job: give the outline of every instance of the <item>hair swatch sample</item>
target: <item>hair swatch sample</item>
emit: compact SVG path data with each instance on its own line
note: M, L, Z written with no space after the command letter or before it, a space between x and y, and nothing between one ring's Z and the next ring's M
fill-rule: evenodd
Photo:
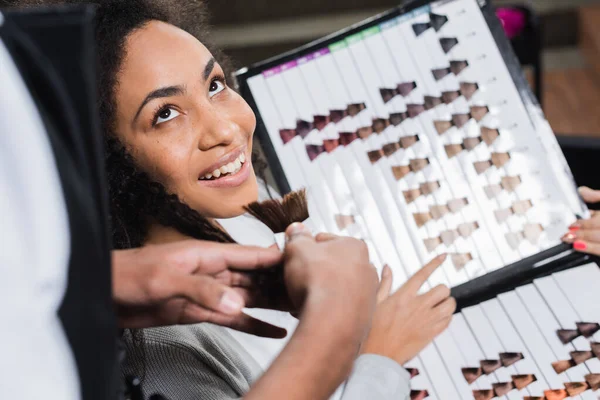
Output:
M590 389L590 385L586 382L565 382L564 384L569 396L573 397L577 396Z
M429 159L427 158L415 158L417 159L413 159L409 160L409 164L411 169L413 172L417 172L421 171L427 167L430 163Z
M426 110L430 110L442 104L442 98L438 97L430 96L424 96L424 106Z
M343 230L352 225L356 223L355 217L351 215L343 215L339 214L334 216L336 223L336 224L340 230Z
M394 126L398 126L407 119L408 119L408 113L406 112L398 112L396 113L391 113L390 116L389 120L390 124Z
M480 130L483 141L489 146L491 146L499 136L500 134L498 129L494 129L486 127L481 127Z
M513 382L499 382L497 383L493 383L492 386L496 397L501 397L509 393L509 392L515 388Z
M448 21L449 20L447 16L433 13L430 13L429 15L431 27L432 26L436 32L439 32L441 29Z
M420 229L423 226L428 222L433 219L431 214L429 213L416 213L412 215L415 221L415 222Z
M413 400L423 400L430 396L427 390L411 390L410 395L410 399Z
M417 88L417 84L414 80L409 82L405 82L398 84L397 89L401 96L405 97L409 95L413 90Z
M419 136L415 134L415 135L401 137L399 140L400 147L404 149L407 149L411 147L416 143L419 141Z
M460 91L463 96L468 100L470 100L479 89L479 85L477 83L473 82L460 82L459 87L460 85Z
M373 133L373 127L371 126L365 126L357 129L356 133L358 136L360 138L364 140L370 137Z
M446 37L438 39L443 50L446 54L448 53L459 43L457 38L447 37Z
M285 232L288 226L295 222L301 222L309 219L308 204L305 188L287 194L281 199L272 199L261 202L255 202L243 207L247 212L266 225L275 233Z
M452 103L460 97L461 95L460 91L446 91L442 92L442 98L443 103L447 104L451 104Z
M358 139L358 134L355 130L355 132L340 132L339 135L339 141L340 145L345 146L347 146L351 144L354 140Z
M579 365L582 364L588 360L589 360L595 357L592 351L573 351L569 353L575 365Z
M467 60L453 60L451 61L450 62L450 68L453 74L458 75L465 69L469 66L469 64Z
M396 180L400 180L402 179L411 172L411 170L410 166L406 165L404 166L392 166L392 172Z
M326 152L329 153L333 152L334 150L338 148L340 144L340 140L338 139L326 139L324 140L323 141L323 146Z
M586 382L590 385L590 389L594 391L600 390L600 373L593 373L591 374L587 374L585 377Z
M470 110L471 110L470 116L478 122L479 122L485 118L485 117L490 111L489 107L485 106L471 106Z
M458 238L460 236L457 230L445 230L447 231L443 231L440 233L440 237L443 243L447 246L451 246Z
M467 223L464 223L459 225L457 229L459 233L463 238L467 238L471 236L475 231L479 229L479 223L477 222L471 222Z
M494 398L496 396L493 389L485 389L483 390L474 390L472 391L474 399L477 400L490 400Z
M438 238L433 238L425 239L424 242L425 248L426 248L428 252L433 252L438 246L442 244L442 241L440 237L436 237Z
M489 375L491 374L498 369L502 367L500 360L481 360L480 363L482 369L484 373L484 374Z
M384 155L383 151L380 149L377 150L369 151L367 154L370 161L373 164L380 160Z
M406 369L409 374L411 379L421 374L417 368L406 368Z
M383 145L382 149L383 153L386 157L389 157L395 153L401 148L400 143L396 142L391 142L393 143L388 143L384 145Z
M463 375L468 384L471 384L475 382L481 375L482 377L482 369L479 367L467 367L461 369Z
M573 360L559 360L561 361L556 361L552 363L552 366L554 370L557 374L560 374L575 366L575 364Z
M325 152L325 147L322 145L315 145L310 144L306 145L306 150L310 161L314 161L318 156Z
M366 104L364 103L354 103L349 105L348 104L347 111L348 115L352 117L353 117L357 116L360 112L366 109Z
M507 367L511 366L519 361L524 359L524 357L523 353L517 352L503 352L505 353L500 353L499 356L503 366Z
M431 71L433 75L435 80L438 81L453 73L450 67L446 67L446 68L435 69Z
M428 22L426 23L417 23L412 25L412 28L414 32L417 37L422 35L425 32L433 26L430 25L432 24Z
M484 173L490 168L491 168L493 164L491 160L487 160L489 161L481 161L475 162L473 163L475 170L478 175L480 175Z
M399 93L397 89L393 88L380 88L380 94L384 103L387 103L392 100L395 96L399 95Z
M545 400L563 400L569 397L568 392L564 389L557 389L555 390L548 390L544 391L544 396Z
M286 144L292 140L297 134L295 129L281 129L279 132L281 138L284 144Z
M381 118L373 119L373 123L372 127L374 132L378 134L382 133L389 125L390 127L390 123L388 119Z
M591 349L595 356L595 357L600 359L600 343L596 342L591 342L590 345L591 345Z
M451 255L451 259L454 266L457 271L459 271L463 269L469 262L473 260L473 257L471 253L454 253L452 254Z
M296 132L300 137L305 138L314 128L314 123L303 120L299 119L298 118L296 128Z
M315 115L313 118L313 125L318 131L322 131L331 121L329 115Z
M408 116L411 118L415 118L421 114L422 113L426 111L424 104L406 104Z
M532 374L523 374L519 375L512 375L511 378L514 385L518 390L521 390L525 388L537 380L536 376Z
M581 334L583 336L586 338L590 338L591 337L600 330L600 324L596 323L584 322L577 322L576 325L578 330Z

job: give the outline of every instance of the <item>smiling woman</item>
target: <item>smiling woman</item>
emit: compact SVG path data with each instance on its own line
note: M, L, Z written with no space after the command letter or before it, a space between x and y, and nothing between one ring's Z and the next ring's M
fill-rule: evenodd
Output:
M205 46L190 34L165 22L151 21L131 34L125 42L126 53L119 72L119 83L115 91L116 109L115 127L118 137L140 168L148 172L151 179L164 185L168 192L177 194L180 200L205 217L210 218L229 218L243 213L243 206L257 200L257 183L251 163L252 139L256 123L254 115L247 103L227 85L223 69ZM166 229L151 224L147 240L160 242L166 233L172 237L176 228Z
M104 131L114 247L129 248L193 238L233 243L231 236L214 220L242 215L245 206L257 200L258 185L251 159L255 117L247 103L228 85L226 60L211 45L205 30L204 9L198 0L106 0L97 2L96 30L100 119ZM348 271L362 260L367 266L366 247L360 241L352 245L353 253L336 248L327 253L339 257L330 266L317 257L314 263L329 282L339 282L344 292L323 290L315 307L319 310L318 324L312 329L300 324L289 344L266 373L272 380L258 379L263 372L253 356L224 328L208 324L144 329L142 338L127 331L123 337L127 351L123 367L123 375L144 376L146 395L157 391L174 399L232 399L256 393L256 387L269 388L288 399L322 399L332 390L331 382L340 382L349 372L338 359L343 356L357 357L358 341L344 340L344 322L336 321L323 300L329 298L344 309L344 319L363 318L366 326L371 319L374 299L361 292L370 290L368 281L352 271L351 276L361 282L354 289L346 284L338 268ZM409 398L409 374L401 365L414 357L448 325L455 305L448 288L439 287L419 296L417 290L444 258L432 262L393 295L389 295L392 277L390 268L384 269L371 329L364 341L342 395L344 400L364 399L383 400ZM251 320L267 337L281 337L285 332L277 327ZM316 239L323 246L345 240L322 235ZM75 3L88 1L32 0L37 4ZM310 259L314 251L297 251L293 254ZM336 343L335 354L325 352L328 343ZM370 311L361 311L359 304L372 304ZM289 356L297 351L305 356L300 360ZM335 334L322 326L335 326ZM298 342L298 336L312 340ZM287 264L284 274L290 274Z

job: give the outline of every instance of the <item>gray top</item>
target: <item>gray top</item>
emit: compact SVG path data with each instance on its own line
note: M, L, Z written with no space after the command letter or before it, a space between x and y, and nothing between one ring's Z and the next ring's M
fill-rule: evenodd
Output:
M206 323L201 324L144 329L143 343L133 343L131 335L127 332L123 337L127 350L127 355L123 365L123 374L143 377L144 396L148 397L153 394L161 394L171 400L217 400L240 399L263 372L259 365L225 328ZM408 372L391 359L376 355L361 355L356 361L352 372L343 389L342 400L400 400L409 398L410 392Z

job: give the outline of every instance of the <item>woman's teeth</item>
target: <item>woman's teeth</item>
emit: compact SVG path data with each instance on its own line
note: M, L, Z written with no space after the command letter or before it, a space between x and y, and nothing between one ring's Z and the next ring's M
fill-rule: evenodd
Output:
M200 178L200 180L205 180L216 179L229 174L234 174L239 171L246 160L245 154L241 153L234 161L220 167L220 168L216 169L211 173L207 174L203 177Z

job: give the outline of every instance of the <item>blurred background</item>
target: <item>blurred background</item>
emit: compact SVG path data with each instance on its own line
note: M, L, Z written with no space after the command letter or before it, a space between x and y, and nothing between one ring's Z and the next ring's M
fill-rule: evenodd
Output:
M557 136L578 183L600 188L600 174L589 168L600 155L600 0L490 0L494 5L528 78ZM398 5L400 0L207 0L218 42L232 58L236 67L243 67L279 54L341 29Z
M532 19L526 22L537 27L537 32L527 27L514 40L524 42L530 46L520 46L518 54L534 87L535 73L539 72L542 84L539 93L549 120L557 134L600 137L600 112L595 112L600 105L600 0L491 0L496 7L525 6L532 14ZM343 28L398 5L398 0L230 0L226 1L210 0L209 5L218 42L234 60L236 66L241 67L276 55ZM539 64L535 63L538 50L540 54Z

